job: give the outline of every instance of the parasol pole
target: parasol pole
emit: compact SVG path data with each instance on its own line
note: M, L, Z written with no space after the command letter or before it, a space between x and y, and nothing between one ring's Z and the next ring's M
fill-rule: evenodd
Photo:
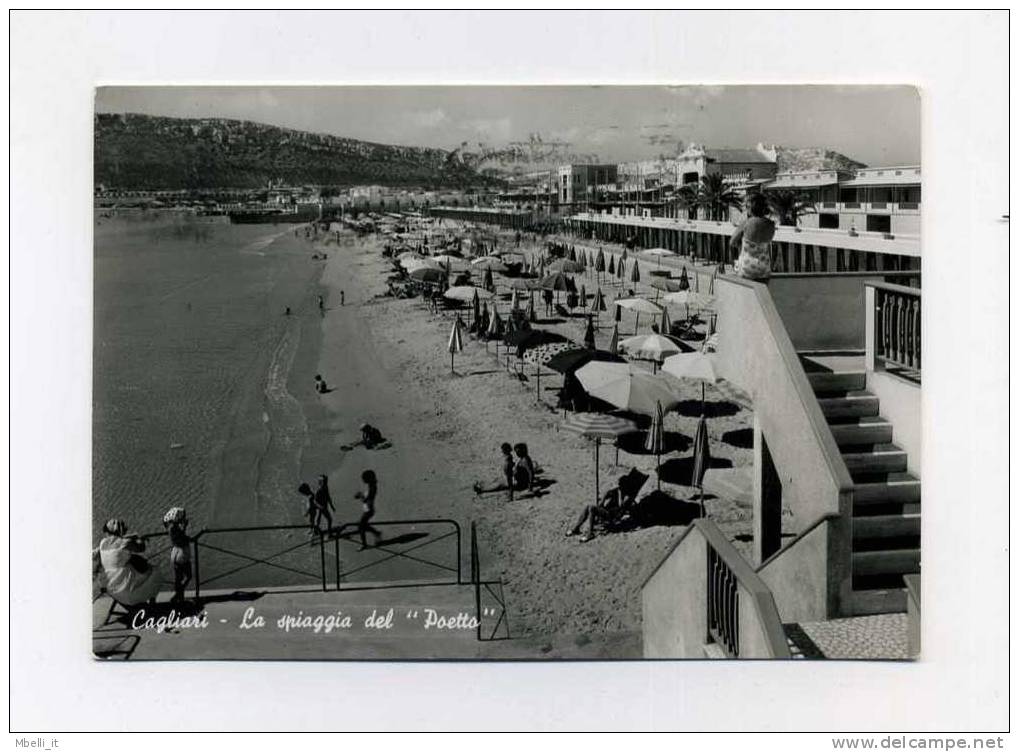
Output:
M701 416L705 416L705 382L702 381L702 395Z
M596 491L595 504L597 505L600 500L600 492L599 471L600 473L599 461L600 437L596 437L595 452L596 487Z

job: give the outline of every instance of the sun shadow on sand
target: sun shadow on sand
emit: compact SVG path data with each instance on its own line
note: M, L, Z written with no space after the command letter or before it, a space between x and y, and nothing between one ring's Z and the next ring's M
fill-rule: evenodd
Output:
M635 513L620 523L617 527L619 532L658 526L685 526L690 524L701 516L699 504L674 497L660 490L656 490L641 499Z
M672 458L661 463L660 474L661 481L678 485L692 485L693 457ZM733 466L731 460L725 458L711 457L708 463L708 468L729 468Z
M706 418L728 417L736 414L742 409L739 405L735 403L727 401L707 401L704 405L704 413ZM685 400L678 403L675 412L686 417L699 417L701 414L701 409L702 405L700 400Z
M644 446L648 436L646 430L622 435L616 440L619 449L633 455L648 455L653 456L654 452L648 451ZM679 432L667 431L663 435L664 441L663 454L674 452L684 452L691 446L692 440L687 436Z
M753 428L743 428L728 431L722 434L721 441L733 447L749 449L753 448L754 443L753 436Z
M481 370L468 372L460 374L463 377L486 375L499 373L503 373L503 369L490 369L488 370Z

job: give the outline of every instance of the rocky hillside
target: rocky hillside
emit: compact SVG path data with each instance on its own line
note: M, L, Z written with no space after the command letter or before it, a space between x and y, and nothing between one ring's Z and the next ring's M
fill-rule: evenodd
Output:
M863 163L852 159L838 152L821 147L808 147L804 148L776 146L778 166L780 172L790 171L835 170L850 171L867 166Z
M458 187L494 182L449 152L439 149L385 145L243 121L220 119L186 119L130 114L98 114L95 119L95 183L122 190L213 188L254 188L264 186L270 179L281 179L288 184L334 185L375 184L395 186Z

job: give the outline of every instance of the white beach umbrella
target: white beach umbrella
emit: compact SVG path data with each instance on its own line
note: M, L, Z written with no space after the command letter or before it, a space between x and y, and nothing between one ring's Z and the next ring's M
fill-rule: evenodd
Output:
M405 270L409 273L413 272L419 269L429 268L436 269L442 269L441 265L433 260L424 258L422 259L408 259L401 263Z
M472 267L483 270L488 270L503 273L509 270L499 257L491 256L485 256L480 258L476 259L471 262Z
M682 353L666 358L662 366L662 371L675 377L684 380L700 381L702 388L702 414L705 398L705 383L717 384L721 380L715 354L710 352L697 351L689 353Z
M464 271L469 268L469 263L465 260L459 257L444 254L431 257L431 260L439 264L444 268L455 272Z
M627 338L618 342L618 348L619 352L638 358L660 362L669 356L681 353L682 349L674 342L668 338L659 334L647 334Z
M644 313L656 315L661 315L662 308L654 303L643 298L625 298L618 299L613 303L617 306L639 313Z
M592 361L576 371L576 377L590 395L607 402L622 410L653 415L660 401L663 410L668 411L677 405L680 400L679 385L670 377L637 369L629 364Z
M445 291L444 297L451 300L456 300L461 302L472 303L476 295L479 300L490 300L496 296L494 294L482 288L473 286L454 286Z

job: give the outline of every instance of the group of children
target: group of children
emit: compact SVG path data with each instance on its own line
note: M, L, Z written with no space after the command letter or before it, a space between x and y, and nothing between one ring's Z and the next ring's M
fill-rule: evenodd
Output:
M306 513L313 535L323 530L321 522L325 521L325 532L330 532L334 528L332 512L336 510L329 491L327 475L320 475L314 492L307 483L301 483L297 492L306 497L307 503ZM378 481L375 472L371 470L366 470L361 473L362 488L353 497L361 502L362 512L358 524L358 532L361 542L361 550L367 549L366 533L372 533L376 546L382 538L381 533L369 523L375 514L375 506L378 490Z

